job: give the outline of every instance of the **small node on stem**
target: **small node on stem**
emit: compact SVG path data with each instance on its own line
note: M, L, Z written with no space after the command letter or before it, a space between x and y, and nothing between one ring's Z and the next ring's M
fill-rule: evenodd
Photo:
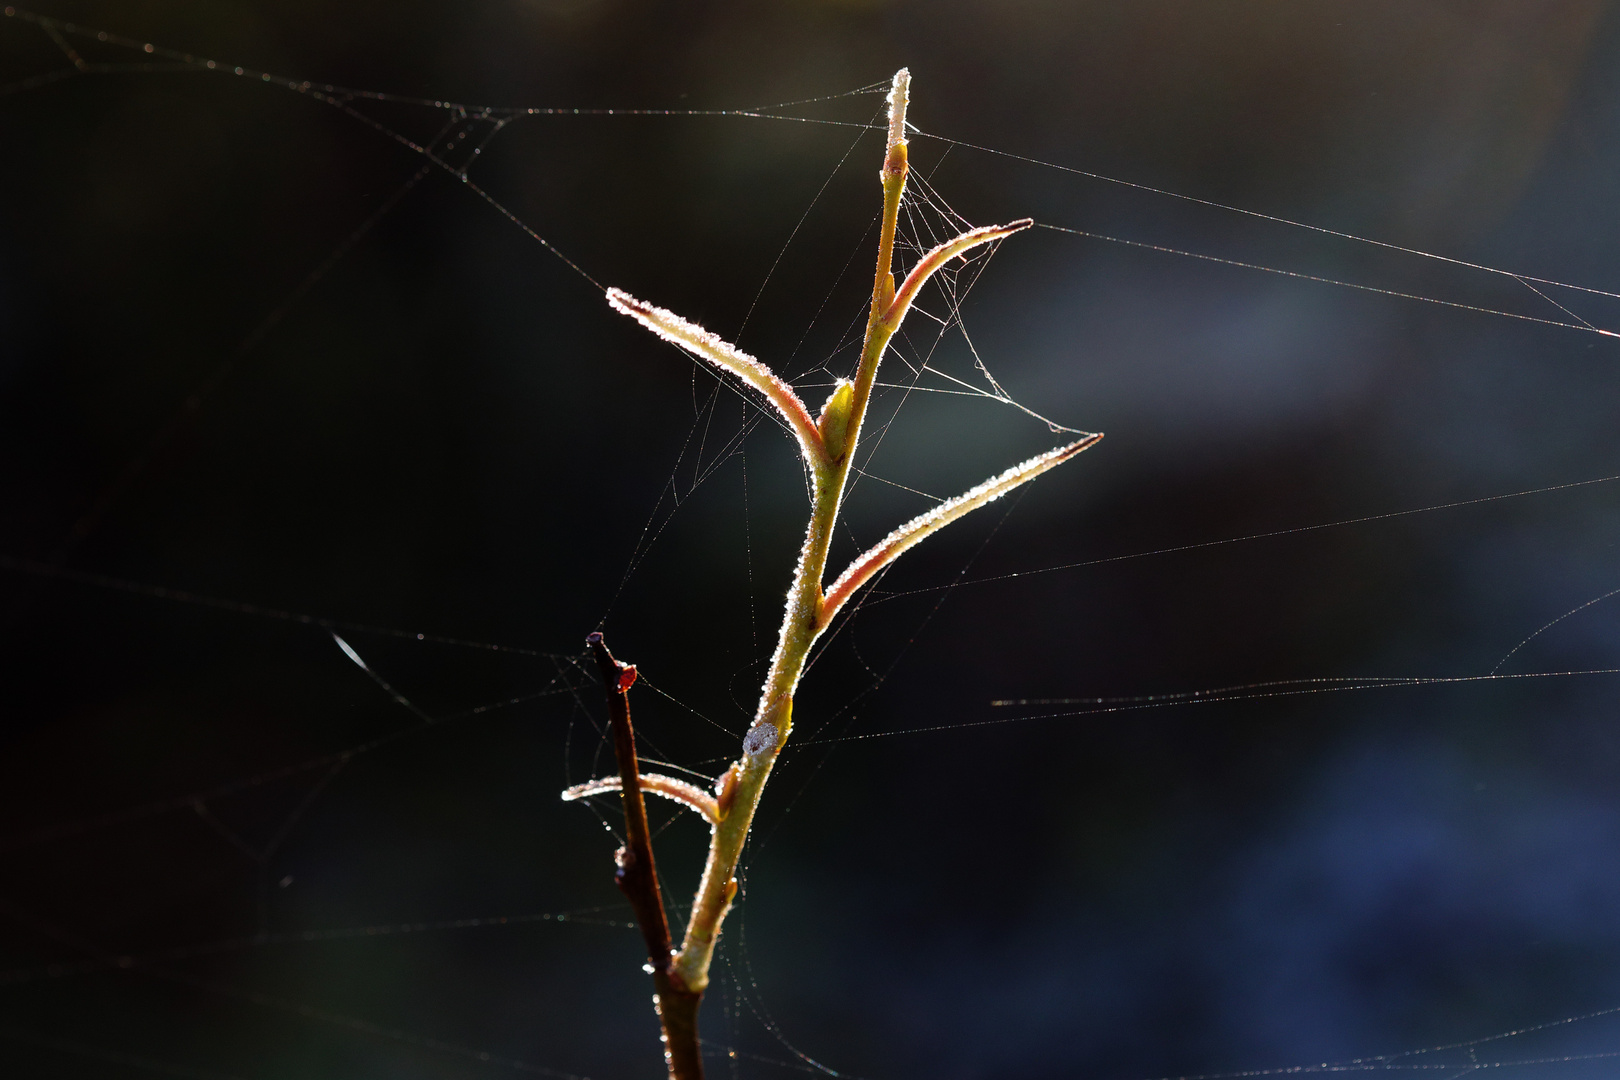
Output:
M744 738L743 749L745 756L754 757L775 747L779 738L779 731L773 723L763 722L752 727Z

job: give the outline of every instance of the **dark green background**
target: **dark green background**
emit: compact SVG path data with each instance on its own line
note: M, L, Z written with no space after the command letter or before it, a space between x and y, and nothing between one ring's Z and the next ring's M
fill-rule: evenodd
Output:
M411 179L423 159L350 115L272 83L207 71L95 73L17 88L68 63L38 26L0 18L0 324L0 1062L15 1076L484 1077L522 1071L477 1053L598 1079L659 1073L639 937L623 927L532 922L165 956L175 946L289 932L586 909L622 921L602 819L556 792L603 769L598 694L573 664L594 627L648 678L634 705L658 755L711 774L735 753L772 640L806 508L791 446L768 421L722 452L753 412L687 359L610 311L594 287L442 170L430 172L305 291L298 286ZM1109 433L1099 448L910 554L881 587L924 592L867 606L807 678L792 748L766 797L704 1018L716 1075L778 1076L800 1051L857 1077L1143 1077L1324 1062L1465 1040L1620 1003L1620 747L1613 675L1297 696L986 724L1066 709L992 707L993 699L1169 693L1319 675L1481 675L1538 626L1620 585L1614 484L939 590L956 582L1477 498L1620 473L1620 343L1594 335L1035 230L1002 245L963 310L978 351L1013 396L1065 425ZM52 3L42 13L278 76L475 105L715 109L843 93L911 65L920 131L1537 276L1620 290L1620 18L1601 2L634 3L629 0L284 3ZM470 176L588 273L734 336L747 348L810 388L850 365L832 347L863 304L880 147L856 128L728 117L518 118L486 141ZM1019 217L1494 309L1566 319L1521 283L918 137L913 161L971 222ZM886 480L945 496L1059 440L1036 421L983 400L914 394L869 466ZM88 573L411 633L343 632L374 670L432 718L548 689L584 688L425 727L342 656L322 627L91 584ZM1501 669L1535 672L1620 667L1620 616L1611 600L1558 624ZM1617 1026L1602 1019L1478 1047L1477 1062L1620 1051ZM858 486L844 553L930 504L893 486ZM684 818L659 836L672 903L689 897L705 838ZM432 138L446 111L359 98L353 108L417 140ZM223 786L401 732L332 775L308 769L219 795ZM862 124L881 101L858 95L785 111ZM1614 301L1564 290L1551 295L1598 326L1620 325ZM1518 1076L1610 1076L1597 1059L1507 1070ZM87 64L162 61L74 36ZM551 656L417 642L415 632L512 645ZM966 347L948 338L936 365L974 379Z

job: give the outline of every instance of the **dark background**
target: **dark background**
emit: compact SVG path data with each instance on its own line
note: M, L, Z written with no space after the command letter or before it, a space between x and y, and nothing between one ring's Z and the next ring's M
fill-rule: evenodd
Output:
M599 694L577 663L594 627L647 677L633 700L654 756L712 775L735 753L774 634L806 507L789 441L688 359L609 310L596 289L461 183L423 158L356 117L251 71L430 100L352 99L355 111L461 161L482 147L469 176L591 275L683 313L775 364L818 403L869 274L879 138L858 128L730 117L528 115L502 127L430 103L723 110L842 93L911 66L921 131L1558 281L1620 290L1620 15L1600 2L635 3L630 0L477 0L471 3L135 2L45 4L42 13L211 59L221 70L91 70L81 76L38 24L0 18L0 815L0 1063L14 1076L477 1077L550 1070L599 1078L659 1074L639 937L621 926L541 920L406 931L419 922L574 912L616 924L627 917L611 882L613 808L560 804L559 789L604 770ZM866 606L808 675L792 747L765 798L703 1019L716 1075L773 1076L805 1066L788 1046L855 1077L1141 1077L1323 1063L1451 1043L1620 1005L1620 751L1612 674L1281 696L1070 716L1079 706L992 706L996 699L1152 695L1315 676L1481 676L1539 626L1620 585L1613 483L944 589L952 583L1541 488L1620 473L1620 344L1597 335L1036 230L1004 243L963 307L974 344L1010 394L1061 424L1109 433L1101 446L908 555ZM1040 221L1441 299L1569 321L1521 283L917 136L913 162L969 221ZM945 496L1060 440L1038 421L984 399L912 394L868 469L893 483ZM1508 659L1504 673L1620 667L1620 599L1569 617ZM1412 1067L1620 1053L1620 1022L1603 1018L1388 1064ZM930 503L867 480L854 491L844 555ZM683 817L658 838L671 903L690 897L705 835ZM342 655L324 627L240 604L406 632L340 631L411 712ZM859 125L881 105L870 93L782 110ZM67 36L86 64L167 63L163 54ZM1601 327L1620 325L1614 301L1562 289L1551 296ZM1612 1076L1602 1056L1507 1070L1515 1076ZM966 345L947 336L934 365L975 381ZM417 632L513 646L504 652L415 639ZM380 932L308 942L287 935L367 926ZM151 595L134 582L230 601Z

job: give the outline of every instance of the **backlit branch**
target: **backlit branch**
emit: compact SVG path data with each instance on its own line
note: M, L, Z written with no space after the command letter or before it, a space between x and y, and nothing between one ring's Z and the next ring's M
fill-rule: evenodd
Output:
M824 592L828 553L880 364L890 341L926 282L953 258L1031 226L1030 219L969 230L924 254L897 289L893 272L895 240L909 170L906 121L911 76L902 68L892 82L884 160L880 175L883 197L874 285L859 359L852 380L839 379L815 419L792 388L762 363L694 323L614 289L606 290L610 304L659 335L748 383L771 402L797 438L809 469L810 516L784 609L782 624L753 718L737 758L716 783L713 795L683 780L638 772L625 695L634 670L614 663L596 634L592 639L609 693L621 777L597 779L567 790L565 800L620 790L626 803L629 840L621 861L621 881L648 933L649 961L666 1038L666 1060L672 1080L700 1080L702 1061L695 1019L724 921L739 893L738 866L761 794L792 729L794 697L814 644L849 598L903 552L952 521L993 500L1093 445L1102 436L1094 434L1026 461L905 524L857 560ZM635 879L634 870L653 866L641 794L645 791L673 799L703 815L711 827L709 851L679 949L671 955L654 874Z
M933 248L915 265L895 294L893 300L880 318L893 329L898 327L923 284L951 259L973 248L1005 237L1032 226L1034 220L1026 218L1000 226L985 226L968 231Z
M1090 447L1102 438L1102 434L1091 434L1082 439L1025 461L898 527L883 540L854 561L826 592L817 621L818 627L825 628L852 594L904 552L944 526L989 503Z
M616 288L608 288L606 295L612 308L634 318L662 338L699 354L715 366L736 375L763 394L787 422L797 438L806 461L814 469L820 466L823 456L821 435L807 408L790 385L775 375L768 366L703 328L665 309L643 302Z
M716 798L691 783L661 774L644 772L639 775L639 787L644 792L656 794L680 803L697 812L711 824L718 823L720 816ZM567 788L561 794L562 801L572 801L590 796L623 790L622 777L613 776L600 778Z

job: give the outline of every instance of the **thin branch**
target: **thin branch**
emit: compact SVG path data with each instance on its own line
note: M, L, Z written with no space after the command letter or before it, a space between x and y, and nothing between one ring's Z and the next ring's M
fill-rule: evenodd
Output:
M717 824L720 817L716 798L691 783L662 774L642 772L638 778L641 791L656 794L680 803L695 811L711 824ZM590 796L624 790L622 777L602 777L576 785L564 790L561 794L562 801L572 801Z
M615 853L616 883L631 904L644 937L656 991L655 1002L663 1032L666 1063L671 1080L701 1080L703 1071L695 1021L702 993L689 991L671 969L670 933L657 878L639 772L627 694L635 679L635 667L618 662L608 649L600 632L587 636L606 691L626 819L626 845Z
M897 329L922 286L951 259L973 248L1005 237L1034 225L1033 219L1025 218L1000 226L985 226L968 231L933 248L915 265L895 294L892 302L882 316L884 322Z
M606 296L614 309L635 319L662 338L697 353L717 367L734 374L763 394L787 422L797 438L806 461L813 469L819 467L824 457L821 435L807 408L790 385L775 375L768 366L707 330L663 308L643 302L616 288L608 288Z
M882 541L854 560L826 592L818 619L818 627L825 628L852 594L904 552L944 526L987 504L1092 446L1102 438L1102 434L1091 434L1077 441L1035 457L1015 466L898 527Z

